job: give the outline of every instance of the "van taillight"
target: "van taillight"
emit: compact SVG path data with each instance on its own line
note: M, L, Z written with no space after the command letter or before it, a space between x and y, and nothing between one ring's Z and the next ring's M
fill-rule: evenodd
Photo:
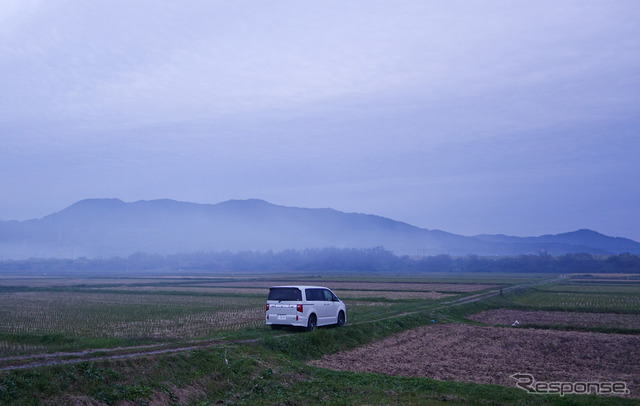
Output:
M267 302L266 307L266 311L269 311L269 305Z
M301 304L297 304L296 308L297 312L303 312L303 305Z

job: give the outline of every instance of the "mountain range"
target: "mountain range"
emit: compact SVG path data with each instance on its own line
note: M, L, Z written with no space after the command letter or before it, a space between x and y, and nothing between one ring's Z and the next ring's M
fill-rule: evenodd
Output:
M184 252L257 251L334 247L339 248L362 248L383 247L399 255L511 255L544 253L555 255L570 253L609 254L629 253L640 254L640 243L626 238L611 237L586 229L561 234L532 237L518 237L502 235L463 236L437 230L430 230L375 215L342 212L331 209L314 209L279 206L257 199L231 200L216 204L200 204L167 200L140 201L129 203L116 199L86 199L78 202L62 210L39 219L23 221L0 221L0 259L15 259L33 257L57 257L61 258L125 256L137 252L167 254Z

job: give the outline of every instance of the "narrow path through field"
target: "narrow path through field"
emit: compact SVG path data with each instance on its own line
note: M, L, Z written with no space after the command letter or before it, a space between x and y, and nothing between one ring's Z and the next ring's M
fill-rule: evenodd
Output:
M460 298L450 301L443 302L438 306L431 307L431 306L421 308L417 310L371 320L368 320L356 323L348 323L351 324L361 324L396 318L414 314L427 310L434 310L432 311L441 310L450 307L462 305L475 302L497 296L500 294L500 288L490 290L490 291ZM501 289L503 293L519 289L529 288L530 287L545 284L553 283L566 278L563 276L512 286Z
M45 366L70 364L93 361L122 359L187 351L219 345L255 342L259 339L235 340L227 340L223 338L178 343L165 343L104 349L95 349L72 352L63 352L4 357L0 358L0 372L33 368ZM360 324L401 317L427 310L440 310L446 308L475 302L500 295L500 288L442 303L434 307L424 307L412 312L408 312L350 324ZM537 285L555 282L563 278L559 277L502 288L503 292L526 288ZM285 332L282 336L287 335Z

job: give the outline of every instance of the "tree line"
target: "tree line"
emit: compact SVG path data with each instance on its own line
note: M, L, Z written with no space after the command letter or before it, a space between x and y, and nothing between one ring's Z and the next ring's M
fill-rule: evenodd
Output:
M105 272L134 273L138 271L197 272L220 271L321 271L418 273L423 272L465 272L580 273L640 273L640 256L628 254L602 256L583 253L559 255L479 256L475 255L459 256L441 255L416 257L395 255L382 247L365 249L352 249L330 248L298 250L287 250L279 252L266 251L220 252L199 252L163 255L159 254L135 253L125 257L95 258L33 258L21 260L0 260L0 273L36 274L72 272Z

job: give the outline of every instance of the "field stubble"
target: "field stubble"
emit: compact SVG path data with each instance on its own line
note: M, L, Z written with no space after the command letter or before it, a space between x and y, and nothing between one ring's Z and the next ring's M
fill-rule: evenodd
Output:
M628 293L598 292L597 287L588 292L567 292L537 291L515 298L514 303L532 308L545 309L596 312L608 312L631 313L635 314L640 313L640 294Z
M208 335L221 331L262 325L264 299L249 296L228 297L150 294L120 294L97 292L11 292L0 294L0 333L6 337L18 337L13 340L0 340L0 355L14 355L18 353L41 351L51 337L63 337L67 339L97 339L112 338L162 340L191 339ZM42 344L20 343L20 337L40 337Z

